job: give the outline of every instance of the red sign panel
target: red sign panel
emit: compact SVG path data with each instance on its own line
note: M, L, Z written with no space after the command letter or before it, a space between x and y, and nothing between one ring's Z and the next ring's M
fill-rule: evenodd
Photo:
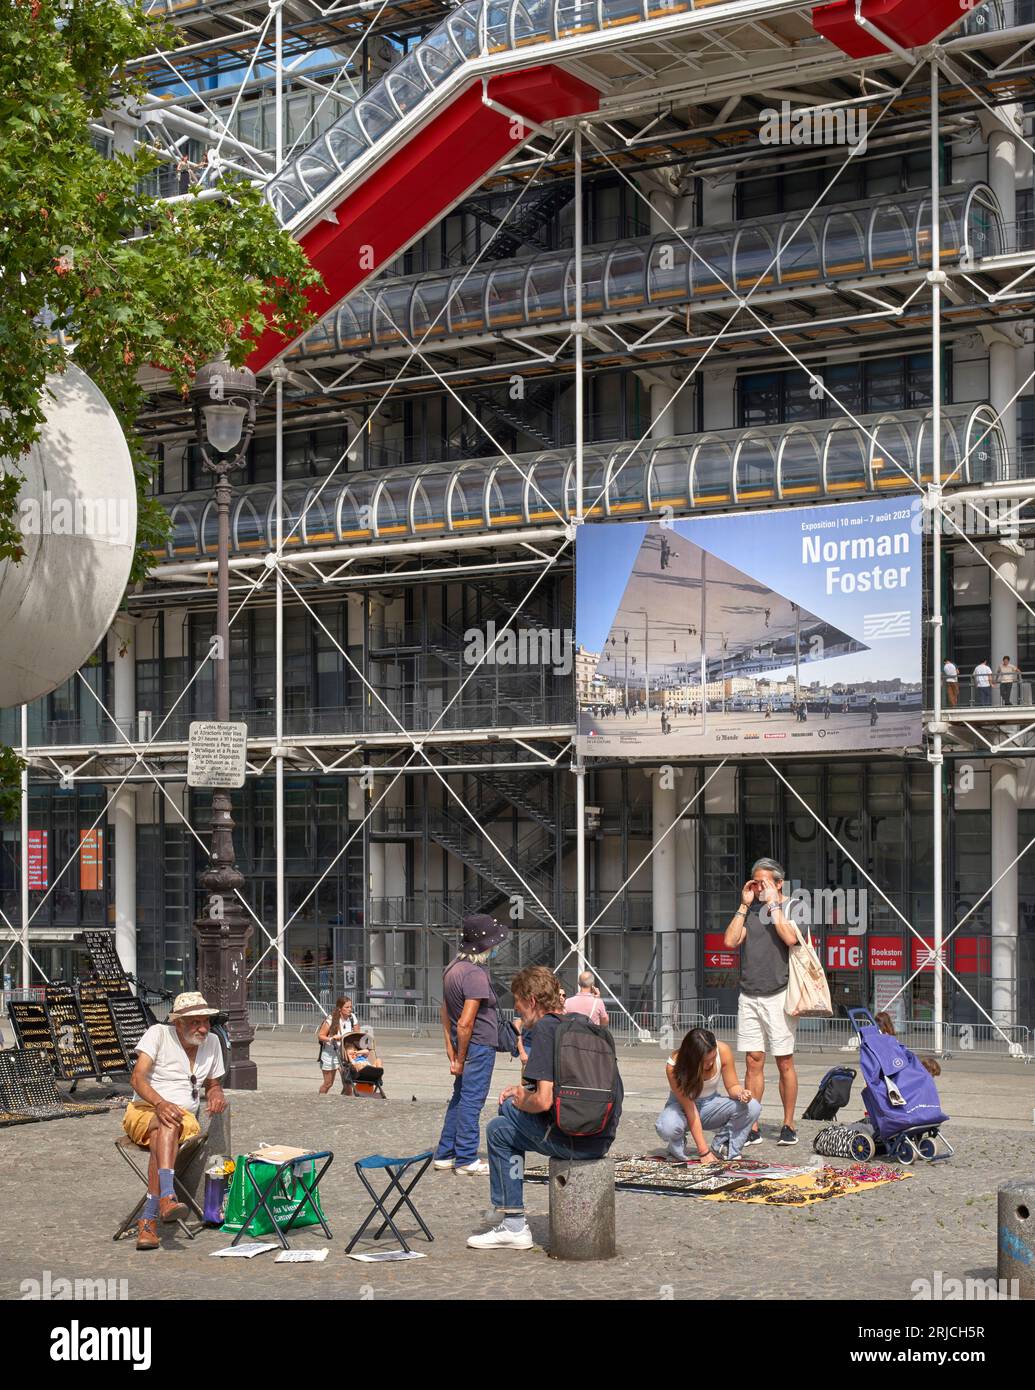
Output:
M730 969L738 967L740 956L739 950L731 950L724 945L724 933L704 933L704 964L706 969Z
M901 972L904 965L904 945L902 937L892 936L871 936L868 940L869 967L871 971Z
M45 890L48 886L49 863L48 858L48 831L29 828L28 835L28 886L30 890Z
M103 889L103 830L98 828L80 832L79 864L80 874L80 891L95 891Z
M925 938L921 941L914 937L912 941L912 970L934 971L934 945L933 938ZM941 954L943 964L948 965L948 945L943 942Z
M831 971L860 970L862 966L863 938L859 936L843 935L828 935L825 944L825 952L826 970Z
M974 974L991 975L991 937L970 936L955 938L955 967L958 974Z

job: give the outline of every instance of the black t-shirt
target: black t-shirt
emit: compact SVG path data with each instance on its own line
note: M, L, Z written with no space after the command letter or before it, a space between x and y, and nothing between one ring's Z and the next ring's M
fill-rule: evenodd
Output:
M524 1035L528 1059L523 1070L523 1077L526 1083L532 1083L531 1090L539 1080L554 1082L555 1043L557 1028L566 1016L546 1014ZM578 1147L599 1148L602 1143L607 1147L613 1141L621 1114L624 1090L620 1076L618 1076L615 1103L604 1131L598 1136L572 1137L572 1142Z

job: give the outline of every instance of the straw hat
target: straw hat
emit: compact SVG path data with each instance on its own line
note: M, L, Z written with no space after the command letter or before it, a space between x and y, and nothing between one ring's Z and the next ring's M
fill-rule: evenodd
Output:
M169 1021L188 1018L216 1016L220 1011L216 1008L210 1007L201 993L197 992L186 992L178 995L168 1016Z

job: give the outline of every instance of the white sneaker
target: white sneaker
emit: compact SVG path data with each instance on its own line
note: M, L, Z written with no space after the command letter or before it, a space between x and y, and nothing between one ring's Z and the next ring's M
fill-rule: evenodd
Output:
M457 1166L454 1171L458 1174L477 1176L484 1176L489 1174L490 1170L488 1163L477 1159L468 1165Z
M467 1241L468 1247L479 1249L510 1248L524 1250L531 1249L535 1245L527 1222L520 1232L509 1232L503 1223L489 1231L469 1237Z

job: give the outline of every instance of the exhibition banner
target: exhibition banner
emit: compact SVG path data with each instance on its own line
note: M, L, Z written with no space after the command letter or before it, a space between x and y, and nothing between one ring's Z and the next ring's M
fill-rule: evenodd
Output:
M922 705L921 663L922 529L918 499L725 514L656 523L592 523L579 528L577 541L576 666L579 711L578 748L583 755L603 757L699 757L736 754L767 757L828 751L902 749L921 741Z

